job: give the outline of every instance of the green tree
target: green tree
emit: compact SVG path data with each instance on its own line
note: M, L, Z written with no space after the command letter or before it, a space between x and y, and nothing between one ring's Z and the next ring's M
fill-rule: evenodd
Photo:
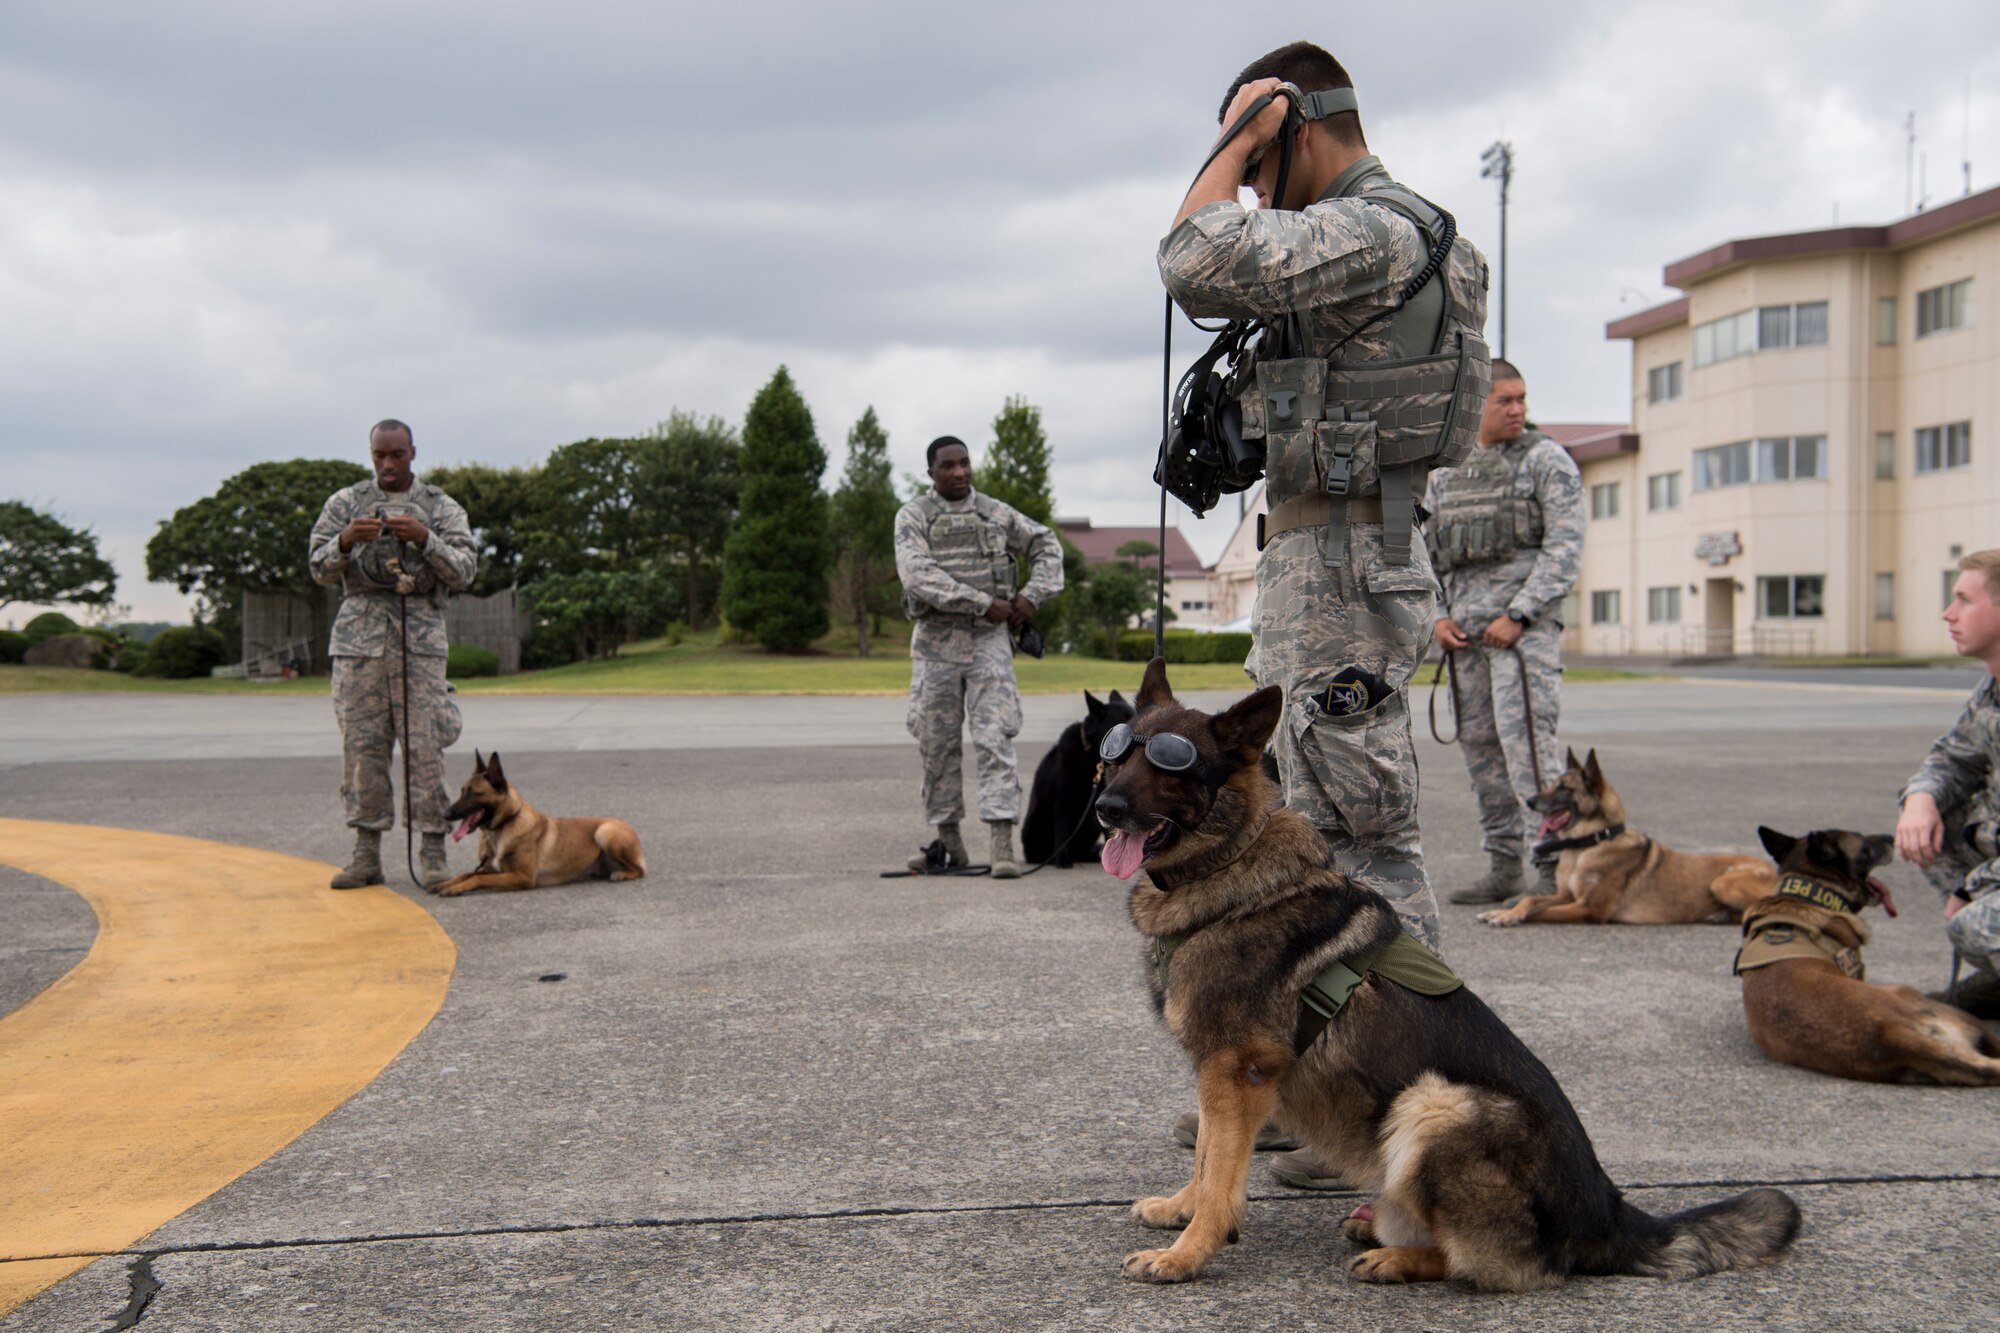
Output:
M661 624L671 612L677 590L660 572L652 570L584 570L573 573L547 575L523 591L540 628L569 636L572 660L615 656L620 644L644 633L642 626Z
M544 570L525 553L528 542L545 525L548 506L539 465L507 468L478 463L432 467L421 472L422 480L443 490L466 509L478 552L478 570L470 592L485 597L507 588L533 582Z
M869 622L887 612L895 581L894 524L900 504L894 488L887 437L871 404L848 433L848 456L839 490L833 495L830 512L833 540L837 552L836 579L854 617L859 657L869 656Z
M211 622L226 630L232 619L240 624L241 594L245 588L280 593L295 599L310 615L316 642L324 643L330 630L328 600L309 577L308 547L312 526L332 493L370 476L369 469L348 460L297 460L257 463L224 481L215 494L182 508L159 525L146 550L147 579L174 584L181 593L199 592Z
M50 513L39 511L21 501L0 501L0 609L13 603L111 606L117 578L113 566L99 555L96 537L86 529L73 529Z
M685 569L686 624L697 629L703 622L704 561L719 561L735 519L743 482L742 447L733 428L720 416L700 417L676 409L651 432L640 475L641 498L658 534Z
M826 498L819 487L827 457L816 436L811 413L782 365L752 402L744 420L742 454L743 481L739 519L726 544L722 602L727 620L773 651L801 652L828 629L827 584Z
M975 486L980 492L1005 503L1043 525L1053 525L1054 503L1049 476L1050 450L1043 430L1040 409L1029 404L1024 396L1010 396L993 423L994 436L975 470Z
M645 504L643 476L656 443L643 440L593 438L556 447L540 468L531 526L523 533L523 558L537 569L566 574L588 569L630 569L645 565L658 551L657 523Z

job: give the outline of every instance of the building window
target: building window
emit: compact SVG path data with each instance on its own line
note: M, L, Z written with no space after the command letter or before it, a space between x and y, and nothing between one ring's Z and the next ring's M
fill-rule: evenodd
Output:
M1669 364L1652 368L1648 373L1648 398L1650 403L1657 403L1678 398L1682 392L1682 362L1676 361Z
M1697 368L1757 351L1758 313L1755 309L1746 311L1699 325L1693 329L1693 362Z
M1889 621L1894 619L1894 572L1877 572L1874 577L1874 618L1878 621Z
M1182 611L1203 611L1209 608L1205 601L1195 600L1182 600L1179 605Z
M1956 584L1960 571L1954 567L1942 571L1942 586L1941 609L1949 609L1953 600Z
M1823 479L1826 471L1826 445L1824 435L1757 439L1754 443L1753 480L1760 482L1814 479Z
M1793 307L1794 315L1793 345L1798 347L1813 346L1824 346L1827 342L1828 331L1827 302L1800 303Z
M1757 581L1759 614L1766 619L1817 618L1823 614L1823 575L1760 576Z
M1620 485L1619 481L1594 485L1590 487L1591 513L1593 519L1615 518L1619 514Z
M1917 429L1914 433L1914 472L1921 474L1941 470L1968 466L1970 462L1970 421Z
M1767 306L1741 312L1696 326L1692 329L1693 361L1697 368L1761 350L1824 345L1828 335L1828 305L1823 301L1793 305Z
M1920 338L1969 326L1972 321L1972 279L1968 278L1917 293L1916 336Z
M1672 586L1648 588L1648 622L1652 624L1678 624L1681 619L1681 586Z
M1647 482L1648 510L1654 512L1678 509L1681 504L1681 472L1672 472L1648 477Z
M1621 624L1621 590L1600 590L1591 592L1591 619L1593 624Z
M1887 481L1894 479L1894 432L1878 432L1874 437L1874 476L1876 480Z
M1893 346L1896 340L1897 299L1893 296L1878 298L1876 308L1875 344L1879 346Z
M1692 458L1692 490L1696 492L1747 483L1750 479L1750 445L1748 440L1694 451Z

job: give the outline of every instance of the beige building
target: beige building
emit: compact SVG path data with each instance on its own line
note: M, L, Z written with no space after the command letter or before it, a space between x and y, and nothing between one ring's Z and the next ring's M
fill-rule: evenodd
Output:
M1216 623L1210 574L1177 526L1165 530L1166 600L1175 617L1168 623L1186 627L1204 627ZM1095 527L1088 518L1057 517L1054 524L1063 538L1078 548L1087 563L1094 565L1127 559L1117 554L1120 548L1137 541L1158 549L1160 534L1156 527ZM1150 625L1150 608L1145 621Z
M1951 650L1938 619L1959 554L2000 543L2000 307L1977 312L2000 293L2000 189L1992 189L1884 226L1846 227L1729 242L1667 266L1664 281L1686 296L1607 325L1607 336L1632 342L1633 430L1573 445L1592 513L1565 647L1589 653L1944 654Z

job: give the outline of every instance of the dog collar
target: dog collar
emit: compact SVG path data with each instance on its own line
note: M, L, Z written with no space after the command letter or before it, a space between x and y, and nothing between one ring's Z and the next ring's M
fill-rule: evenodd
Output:
M1595 833L1567 839L1551 839L1536 843L1533 851L1538 858L1546 853L1585 848L1601 844L1623 835L1626 831L1625 823L1616 823Z
M1176 885L1212 874L1238 860L1261 835L1269 821L1269 814L1253 826L1245 826L1230 842L1166 871L1147 870L1147 874L1157 888L1170 894Z

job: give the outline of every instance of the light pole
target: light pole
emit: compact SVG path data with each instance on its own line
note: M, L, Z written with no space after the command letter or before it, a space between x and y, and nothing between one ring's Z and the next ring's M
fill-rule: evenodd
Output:
M1482 155L1482 178L1499 180L1500 230L1500 300L1498 354L1504 358L1506 352L1507 280L1507 207L1513 160L1511 144L1496 140Z

